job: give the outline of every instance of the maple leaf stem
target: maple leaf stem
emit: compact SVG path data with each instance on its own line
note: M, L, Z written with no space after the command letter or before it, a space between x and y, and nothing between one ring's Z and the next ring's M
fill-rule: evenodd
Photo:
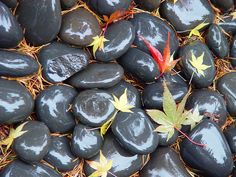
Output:
M173 127L185 137L192 143L195 145L202 147L203 147L207 146L204 144L198 143L192 140L188 135L183 132L178 128L175 126Z
M102 35L104 36L109 24L107 23L103 30Z

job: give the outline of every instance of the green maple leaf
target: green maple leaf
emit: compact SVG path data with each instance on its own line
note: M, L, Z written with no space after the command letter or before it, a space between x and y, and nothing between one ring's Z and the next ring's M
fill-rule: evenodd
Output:
M197 73L202 74L200 75L205 76L204 71L209 68L212 67L204 64L203 65L204 53L204 52L198 57L195 56L193 52L192 53L192 54L190 62L192 66L196 69Z
M199 31L203 28L209 24L210 23L205 23L205 21L201 23L191 30L189 34L188 38L190 38L194 35L200 37L198 38L202 38L202 37Z

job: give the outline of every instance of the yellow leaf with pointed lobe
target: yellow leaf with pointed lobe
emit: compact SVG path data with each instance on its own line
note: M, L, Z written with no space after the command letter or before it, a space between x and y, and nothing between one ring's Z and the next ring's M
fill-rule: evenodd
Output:
M93 42L88 46L93 46L93 54L95 58L95 54L98 49L100 50L104 50L104 43L110 40L107 40L103 35L101 36L97 36L93 37Z
M210 23L201 22L203 23L201 23L191 30L189 34L188 38L190 38L194 35L200 37L198 38L202 38L202 37L199 31L203 28L209 24Z

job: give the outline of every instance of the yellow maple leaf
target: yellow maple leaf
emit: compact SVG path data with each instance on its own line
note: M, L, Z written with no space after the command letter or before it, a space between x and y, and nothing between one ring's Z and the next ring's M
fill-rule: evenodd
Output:
M116 109L122 112L128 112L132 113L132 111L130 109L134 108L134 106L128 104L127 91L127 89L125 89L124 93L121 95L119 99L114 95L113 94L114 101L110 100Z
M22 130L24 126L27 122L24 123L20 125L15 129L14 128L10 128L10 132L8 137L5 139L0 141L0 145L6 145L7 147L6 146L6 151L10 148L14 140L15 139L21 136L28 131L22 131Z
M99 162L91 161L86 161L89 165L92 168L96 170L96 171L89 176L90 177L107 177L108 172L112 167L112 160L110 160L108 161L104 156L101 150L100 152L100 158Z
M202 74L200 75L205 76L204 71L205 70L211 67L212 66L210 66L203 64L204 54L204 52L198 57L195 56L193 52L192 53L191 59L193 60L190 60L191 65L196 69L197 73Z
M93 37L93 42L88 46L93 46L93 55L95 56L96 51L99 49L100 50L104 50L104 42L110 41L108 40L102 35L103 36L98 37L100 36L97 36Z
M105 135L107 131L110 127L112 124L112 123L118 112L119 111L116 111L111 118L100 127L100 132L101 136L104 136Z
M172 0L174 4L179 0Z
M203 28L209 24L210 23L205 23L205 21L204 21L198 25L190 31L188 38L190 38L194 35L200 37L198 38L202 38L202 37L199 31Z
M232 20L236 19L236 11L229 14L232 16Z

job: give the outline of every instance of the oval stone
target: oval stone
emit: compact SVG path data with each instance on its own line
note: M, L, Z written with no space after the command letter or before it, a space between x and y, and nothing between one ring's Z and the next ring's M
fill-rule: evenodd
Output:
M138 78L140 81L145 82L151 82L155 81L155 78L159 76L160 72L159 73L159 68L155 61L151 56L144 52L138 49L134 48L130 48L126 53L119 58L118 62L121 64L125 71L129 73Z
M131 2L131 0L101 0L85 0L85 1L89 7L90 7L94 10L100 15L105 15L109 16L113 13L118 10L128 10L129 6Z
M222 17L222 21L221 21L217 24L226 32L230 34L234 34L232 35L236 34L236 19L231 15L227 15Z
M170 34L170 47L171 53L172 53L178 49L179 45L178 39L174 31L169 24L159 18L147 13L139 13L134 15L134 16L135 17L130 20L134 27L135 28L136 36L134 41L134 45L136 45L138 49L139 49L145 52L149 53L149 51L146 45L143 40L141 40L139 36L141 35L142 36L147 40L156 48L162 53L165 47L168 35L168 31Z
M63 15L61 28L60 30L59 37L64 41L67 43L74 45L81 46L86 46L92 43L93 41L93 37L99 35L101 31L100 26L96 18L88 10L81 8L69 12Z
M218 25L214 24L212 24L209 28L208 32L206 36L206 42L208 46L213 52L215 55L221 58L225 58L229 53L229 44L225 35L222 31L222 30Z
M144 0L146 1L140 0L135 0L135 2L141 9L149 11L153 11L157 9L159 6L161 2L161 0Z
M227 141L230 147L232 153L235 154L236 152L236 128L232 126L233 127L230 127L224 131L224 134Z
M27 131L22 135L14 140L13 145L13 149L19 158L28 163L38 162L39 161L43 159L44 157L48 152L51 141L50 132L48 128L43 122L35 121L28 121L24 126L22 130L23 131Z
M140 93L136 87L135 87L131 84L123 80L122 79L119 83L114 86L107 89L107 91L114 95L118 98L122 97L121 96L125 91L126 88L127 90L127 98L128 104L138 108L142 107L141 106L141 97Z
M104 144L102 148L102 152L106 159L108 160L112 160L112 166L110 170L108 171L115 175L121 177L128 177L136 172L141 169L141 168L143 164L143 159L141 155L134 154L136 155L131 154L122 148L116 140L114 136L110 134L106 134L104 141ZM94 168L93 170L86 162L84 168L86 176L88 176L94 172ZM100 155L99 154L89 160L99 162ZM108 174L108 177L112 177L112 175Z
M115 111L115 108L110 100L113 100L112 96L108 92L94 89L95 90L86 90L79 93L79 94L74 100L72 108L74 114L76 118L84 124L89 125L87 126L97 127L102 125L111 118Z
M57 172L53 169L46 165L39 163L34 164L34 165L27 163L25 163L19 160L14 160L14 161L7 165L3 170L0 175L2 177L62 177L62 175Z
M19 53L15 51L0 50L0 74L1 76L12 77L23 77L31 75L35 73L39 70L39 65L35 59L27 55Z
M74 0L60 0L61 5L62 9L69 9L76 5L76 2L78 1Z
M48 153L47 154L44 158L44 160L60 171L64 172L73 170L74 167L78 164L79 164L79 160L72 154L70 146L70 142L68 138L64 137L52 137L51 140L51 142Z
M231 60L230 61L233 67L236 67L236 35L235 35L232 40L230 51L230 58Z
M72 152L77 156L86 159L88 159L98 154L103 144L103 139L101 135L100 134L99 130L95 129L95 130L90 127L81 124L77 124L73 132L71 146Z
M25 37L28 42L35 46L39 46L47 43L53 41L51 40L55 39L60 29L61 23L61 11L60 0L20 0L19 5L18 4L16 13L18 21L25 30Z
M187 110L194 109L195 109L197 106L200 113L201 114L206 116L204 117L208 117L214 120L221 126L223 126L226 120L227 114L227 112L225 102L222 96L217 92L207 89L201 89L199 90L194 90L190 96L188 98L185 106Z
M88 65L89 61L89 57L88 53L81 49L71 47L67 45L60 43L55 42L41 49L39 55L39 60L42 65L43 69L43 75L46 80L53 83L61 82L67 79L76 73L82 70Z
M204 22L208 23L212 23L215 17L214 12L208 0L184 0L178 1L174 4L173 1L169 0L168 1L164 1L160 6L160 12L161 16L169 21L174 27L178 32L185 32L192 29L204 21Z
M162 133L158 132L159 140L159 146L170 146L175 143L177 139L179 134L178 131L175 130L173 135L167 142L168 134L169 133Z
M163 148L158 148L155 152L151 154L151 158L145 167L141 170L140 175L140 177L169 177L173 176L180 177L190 177L190 175L187 171L183 163L180 159L179 155L173 150L169 147L161 147Z
M234 0L211 0L211 1L215 7L216 7L224 12L227 11L228 11L234 8Z
M20 26L15 18L7 6L1 2L0 3L0 42L0 48L12 48L17 46L23 38L23 32Z
M65 133L69 131L74 130L73 129L75 125L75 119L72 113L68 110L74 99L77 95L77 91L73 88L68 86L62 85L58 86L54 85L40 92L36 99L36 110L37 118L41 121L45 123L47 125L51 132L58 133Z
M115 23L114 23L108 27L106 33L105 32L105 37L108 41L104 43L104 49L102 50L97 50L95 55L97 60L107 62L118 58L124 54L129 48L133 42L135 37L135 32L134 28L130 22L125 20L121 20ZM124 27L125 25L125 29Z
M217 124L209 120L204 120L193 129L189 136L192 140L198 143L204 144L206 146L201 147L194 144L185 138L180 145L180 150L181 156L185 163L191 167L200 171L203 176L216 177L228 177L232 171L234 166L233 161L232 155L228 144L223 134Z
M15 8L17 5L18 1L16 0L0 0L2 2L10 8Z
M159 78L155 83L145 86L142 95L142 100L145 108L148 109L162 109L163 101L163 94L164 90L163 83L165 81L174 99L177 103L180 102L187 93L188 91L188 86L182 78L178 75L172 75L169 73L165 73L167 74L164 74L163 78Z
M230 115L234 117L236 116L236 108L235 110L236 104L236 72L231 72L226 74L222 77L217 80L217 84L216 85L217 90L224 96L226 103L227 109Z
M27 89L16 81L11 81L3 79L0 79L0 124L11 124L19 122L29 117L32 112L34 108L34 101L31 94L29 93Z
M155 131L154 133L154 128L148 116L143 110L137 108L133 108L135 109L132 109L132 113L120 112L117 114L112 124L112 131L115 136L124 148L128 149L131 153L136 154L148 154L154 152L158 145L159 140L158 136Z
M117 84L122 78L124 74L124 70L123 69L119 64L113 63L104 64L102 63L93 63L88 65L88 67L84 70L72 76L68 81L69 84L77 88L82 88L86 89L91 88L108 88L113 86Z
M187 44L180 49L179 57L181 58L180 63L182 71L186 78L190 80L192 76L192 83L195 87L200 88L202 88L207 87L211 85L215 77L216 71L214 61L214 59L210 51L207 46L203 43L199 41L195 41ZM203 62L202 64L207 66L209 67L204 70L203 69L203 74L197 72L196 68L192 65L190 61L192 61L192 54L197 58L204 54L203 58Z

